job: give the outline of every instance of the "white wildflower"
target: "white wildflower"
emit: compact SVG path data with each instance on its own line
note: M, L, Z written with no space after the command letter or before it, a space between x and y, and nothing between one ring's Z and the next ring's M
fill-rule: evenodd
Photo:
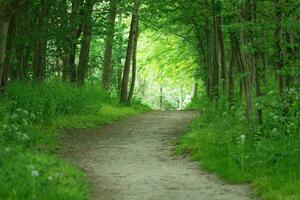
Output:
M240 137L243 144L245 141L246 136L245 135L241 135Z
M33 165L29 165L27 166L28 170L32 171L35 170L35 166Z
M48 178L49 181L52 181L53 179L52 175L51 177L50 175Z
M31 173L32 176L35 177L39 176L39 172L37 170L33 170Z
M29 112L26 110L25 110L22 112L26 115L29 115Z
M22 138L20 139L24 140L28 140L29 139L28 135L24 133L23 135L22 133Z

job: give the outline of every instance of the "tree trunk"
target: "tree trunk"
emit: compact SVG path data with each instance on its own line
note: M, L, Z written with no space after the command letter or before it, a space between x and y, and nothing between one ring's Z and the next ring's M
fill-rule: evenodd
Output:
M245 62L242 55L239 39L236 42L236 49L237 61L240 67L243 79L243 84L245 93L246 101L246 117L248 124L249 126L252 120L253 106L253 101L251 79L251 74L249 69L245 63Z
M216 16L217 34L219 45L220 51L220 55L221 77L221 81L223 90L225 91L226 87L226 83L227 79L226 74L226 57L224 41L224 35L221 27L222 23L222 19L220 15L218 15Z
M121 88L120 101L121 103L125 103L127 102L128 94L128 87L130 68L133 50L134 42L135 35L137 31L138 14L141 3L139 0L136 0L135 3L132 15L131 26L129 36L127 51L126 58L123 75L122 84Z
M160 110L163 110L163 87L161 83L160 88L160 100L159 98L160 102Z
M132 100L134 92L136 79L137 67L137 49L139 33L139 23L137 20L137 31L135 35L134 42L133 52L132 59L132 72L131 83L128 98L127 103L130 104L132 103Z
M236 37L234 32L232 32L231 34L230 32L231 46L231 58L229 72L228 74L229 80L228 98L229 102L229 109L230 111L233 105L234 100L234 96L235 84L234 75L236 60L236 48L235 43Z
M86 17L83 24L84 24L83 29L83 35L81 43L81 48L79 60L78 71L77 84L80 85L84 85L87 72L88 72L89 57L90 51L90 46L92 35L92 16L94 4L94 0L87 0L85 4L84 11L84 16Z
M103 88L107 91L109 90L110 84L110 77L112 61L112 56L113 46L115 31L115 22L116 18L117 10L116 0L110 0L110 7L108 19L107 28L106 43L104 55L103 67L103 71L102 78Z
M253 61L254 61L255 75L256 96L258 98L260 98L262 95L261 84L262 76L263 72L261 64L258 63L259 58L260 56L262 61L263 57L262 55L261 57L258 51L259 45L256 36L254 36L253 39L254 46L256 50L254 54ZM260 125L262 126L263 124L263 111L261 107L259 106L257 109L257 116L259 124ZM253 20L254 24L257 24L257 9L256 0L253 0ZM254 30L254 27L253 28Z
M38 82L43 82L45 78L45 58L47 43L46 30L47 32L47 25L48 21L47 16L50 10L51 6L51 1L42 0L41 3L40 9L38 10L38 14L36 22L36 31L41 35L38 35L34 44L33 57L33 79Z
M282 19L282 13L281 0L274 0L275 14L275 32L276 50L276 59L275 63L277 72L276 71L277 75L279 84L279 91L282 96L284 89L284 79L282 75L281 76L283 65L283 58L282 39L282 29L281 25Z
M217 33L216 14L216 4L214 0L213 0L212 5L213 26L213 44L212 63L212 100L218 101L219 97L219 72L220 70L218 56L218 42Z
M67 55L66 59L68 59L68 73L70 77L70 82L74 84L77 83L77 67L75 62L76 58L77 49L78 43L78 41L82 33L83 26L82 25L81 18L83 18L84 17L82 12L83 12L81 8L83 5L83 1L73 0L72 1L72 12L69 24L70 24L70 29Z
M4 93L3 87L2 89L2 85L4 82L5 78L4 76L6 69L4 69L5 65L5 55L6 49L7 37L10 20L8 19L0 19L0 83L1 89L0 87L1 93Z
M182 86L180 86L179 89L179 110L183 110L183 95Z
M194 82L193 89L192 100L196 100L198 97L199 84L197 81L195 84Z
M207 48L206 59L207 72L206 83L206 91L207 95L211 100L211 94L212 88L211 90L212 74L212 59L211 53L212 55L211 35L211 31L209 27L209 23L207 18L206 23L205 33L206 37L206 44Z

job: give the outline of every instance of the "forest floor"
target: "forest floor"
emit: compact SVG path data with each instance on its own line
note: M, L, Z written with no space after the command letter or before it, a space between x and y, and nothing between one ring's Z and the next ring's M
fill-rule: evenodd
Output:
M166 112L154 111L139 116L129 117L131 118L98 128L91 129L71 130L71 138L65 141L64 149L62 155L85 171L91 184L92 189L91 200L197 200L247 200L254 199L252 191L248 185L230 185L225 183L217 177L200 169L198 163L182 156L175 156L173 149L176 143L192 120L199 115L197 112L185 111L168 111Z

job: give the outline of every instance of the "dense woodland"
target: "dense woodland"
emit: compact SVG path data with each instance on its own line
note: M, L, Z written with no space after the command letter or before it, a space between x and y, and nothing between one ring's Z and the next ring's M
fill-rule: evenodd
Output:
M139 105L140 102L153 104L155 108L183 108L185 99L190 97L188 109L202 109L203 116L193 126L178 149L180 153L190 152L197 160L203 160L204 167L221 175L232 182L254 182L258 194L264 199L300 199L300 149L300 90L300 2L296 0L168 0L161 1L149 0L33 0L0 0L0 85L1 95L0 114L4 116L0 124L16 124L20 129L28 124L21 120L26 114L31 127L27 131L32 132L32 127L55 123L54 118L82 113L104 104ZM0 183L0 199L2 194L7 199L18 199L14 195L19 192L31 196L32 190L26 191L21 184L12 191ZM72 199L72 195L78 195L75 190L64 189L59 193L59 185L52 185L49 199L53 199L64 194ZM8 141L16 139L9 135L13 130L4 128L0 132L0 147L7 148ZM20 143L21 148L40 149L39 145L40 139ZM0 158L0 167L9 171L11 166L4 166L5 158ZM85 187L76 199L86 199ZM4 173L0 173L0 180L12 180ZM76 176L72 179L74 186L79 181ZM45 160L37 163L50 167ZM60 125L69 121L65 119L56 123ZM17 112L20 119L10 118ZM14 140L10 146L20 145ZM29 158L25 157L22 162L26 163ZM128 109L120 106L117 110Z

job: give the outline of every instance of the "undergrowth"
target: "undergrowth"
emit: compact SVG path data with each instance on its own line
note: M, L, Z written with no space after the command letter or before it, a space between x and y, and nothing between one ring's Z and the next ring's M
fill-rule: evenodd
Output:
M232 112L227 112L227 107L220 102L218 109L206 100L198 101L195 105L202 109L202 116L195 120L183 138L177 149L177 153L186 153L191 155L192 159L201 161L201 165L204 169L216 173L231 183L249 183L253 184L259 196L265 200L300 200L300 154L299 115L297 102L294 107L290 107L290 114L284 124L281 117L276 113L265 108L263 127L255 124L247 126L245 122L243 106L237 106L232 108Z
M59 131L63 128L87 128L109 123L139 113L145 112L150 109L139 104L128 107L118 105L117 99L106 94L97 86L90 85L80 88L76 88L70 85L50 82L40 86L19 83L11 84L7 96L0 100L0 115L5 117L0 118L0 200L85 200L89 199L89 187L84 173L65 161L61 160L57 154L59 147L60 149L58 140L63 133Z

